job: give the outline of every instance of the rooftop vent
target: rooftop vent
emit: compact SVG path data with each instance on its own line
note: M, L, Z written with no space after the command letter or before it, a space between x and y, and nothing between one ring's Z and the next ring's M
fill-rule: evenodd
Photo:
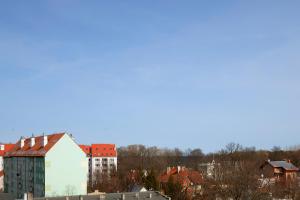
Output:
M43 134L42 142L42 146L45 147L47 145L48 141L48 137L47 136Z
M20 148L23 148L25 144L25 138L23 137L21 137L20 142Z
M152 197L152 193L149 193L149 199L153 198Z
M167 174L171 171L171 167L167 167Z
M35 138L33 134L30 140L30 147L33 147L35 144Z
M136 193L135 196L138 200L139 198L139 193Z

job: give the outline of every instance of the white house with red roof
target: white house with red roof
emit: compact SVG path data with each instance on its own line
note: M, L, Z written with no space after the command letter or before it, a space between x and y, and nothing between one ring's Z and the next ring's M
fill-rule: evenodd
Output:
M85 154L75 142L71 135L64 133L56 133L58 134L44 135L36 137L24 138L22 137L12 149L4 154L4 191L14 196L14 198L23 198L24 193L32 193L34 197L45 197L71 195L82 195L87 194L87 184L88 162Z
M91 146L87 145L80 145L81 149L85 152L89 160L89 177L92 182L94 177L96 173L97 174L106 173L108 174L112 172L112 170L117 170L117 152L116 145L114 144L92 144Z
M4 166L3 157L6 152L13 148L14 144L0 144L0 192L4 190Z

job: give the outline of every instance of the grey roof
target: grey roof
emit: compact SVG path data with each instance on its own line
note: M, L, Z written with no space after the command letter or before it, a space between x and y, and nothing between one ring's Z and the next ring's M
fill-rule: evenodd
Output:
M274 167L278 167L283 168L286 170L292 170L299 171L299 168L295 167L292 163L285 161L268 161L268 163Z
M14 199L10 194L4 193L0 193L0 200L14 200Z
M142 189L147 190L144 186L138 185L134 185L134 187L129 191L132 192L141 192Z
M92 195L75 196L71 196L70 195L69 200L122 200L122 196L125 197L124 200L168 200L172 199L168 197L163 195L158 192L150 191L146 192L139 192L115 193L111 193ZM34 200L66 200L66 197L50 197L48 198L34 198ZM151 194L151 198L150 196Z

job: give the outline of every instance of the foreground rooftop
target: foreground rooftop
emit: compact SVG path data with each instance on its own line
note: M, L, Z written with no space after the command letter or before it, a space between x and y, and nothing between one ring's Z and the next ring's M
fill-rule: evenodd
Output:
M146 192L137 192L117 193L108 193L91 195L75 196L71 196L67 198L66 196L62 197L56 197L38 198L34 198L34 200L67 200L65 199L72 200L138 200L136 199L143 200L170 200L170 198L159 193L159 192L152 191L148 191Z

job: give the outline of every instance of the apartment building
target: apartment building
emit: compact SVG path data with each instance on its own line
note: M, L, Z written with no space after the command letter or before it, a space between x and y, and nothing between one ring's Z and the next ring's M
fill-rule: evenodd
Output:
M89 163L89 177L92 182L96 174L106 173L109 174L114 170L117 170L117 154L116 145L114 144L92 144L91 146L87 145L80 145L81 149L85 152L87 157L88 157Z
M0 192L4 191L4 166L3 157L5 153L9 151L9 150L13 148L14 144L0 144Z
M24 193L32 193L34 197L45 197L69 195L82 195L87 194L87 184L88 162L86 156L75 142L71 135L64 133L56 133L58 134L44 135L36 137L24 138L22 137L12 149L4 154L4 191L14 196L14 198L23 198Z

